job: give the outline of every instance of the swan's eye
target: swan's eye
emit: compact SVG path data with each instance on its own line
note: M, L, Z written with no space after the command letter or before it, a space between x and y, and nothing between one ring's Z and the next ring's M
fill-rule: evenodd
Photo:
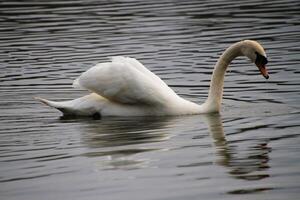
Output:
M264 56L263 56L260 54L256 52L254 53L256 53L256 57L255 64L258 65L262 65L263 66L267 64L268 62L267 58Z

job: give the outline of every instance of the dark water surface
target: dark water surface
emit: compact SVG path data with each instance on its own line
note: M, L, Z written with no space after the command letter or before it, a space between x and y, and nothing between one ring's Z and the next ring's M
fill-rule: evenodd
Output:
M127 0L117 1L76 0L68 1L11 1L0 2L0 169L0 199L54 199L171 199L254 199L281 199L298 200L300 196L300 77L300 2L291 0L257 1L253 0L233 1L178 1L174 0L144 1ZM71 87L72 81L84 71L98 62L106 61L109 56L122 55L135 57L163 79L178 93L187 99L200 103L206 99L211 72L215 62L224 49L231 44L242 39L254 39L262 43L268 53L270 78L267 82L259 74L255 66L242 58L234 61L226 77L223 110L221 115L205 115L164 118L108 118L100 120L84 119L59 119L59 113L34 101L33 96L39 96L55 100L65 100L82 96L88 92L76 90Z

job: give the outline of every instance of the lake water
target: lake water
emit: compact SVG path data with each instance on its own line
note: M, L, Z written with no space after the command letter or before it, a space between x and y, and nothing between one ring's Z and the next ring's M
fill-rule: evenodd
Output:
M131 0L109 1L84 0L46 1L19 1L11 0L0 2L0 184L0 199L7 200L67 199L80 200L85 199L92 200L143 199L160 200L205 199L298 200L300 196L300 77L300 2L296 0L278 0L270 1L252 0L232 1L218 0L214 1L180 0L142 1ZM65 100L84 96L87 92L71 88L72 81L90 67L115 55L123 55L135 57L160 77L184 98L201 104L206 98L211 72L217 59L226 47L241 39L254 39L263 44L268 55L270 79L266 80L261 76L254 65L244 58L233 61L226 77L223 106L221 115L201 115L176 117L114 118L105 118L101 120L85 119L60 119L60 113L35 101L33 97L38 96L54 100Z

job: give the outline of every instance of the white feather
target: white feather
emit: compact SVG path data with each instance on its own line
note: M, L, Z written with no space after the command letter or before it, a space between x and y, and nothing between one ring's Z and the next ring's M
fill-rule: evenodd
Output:
M172 90L158 77L147 69L139 62L135 58L121 57L113 57L111 63L100 63L83 73L79 78L74 81L73 85L79 86L106 98L111 101L126 104L162 105L164 104L172 97L177 98L176 93Z

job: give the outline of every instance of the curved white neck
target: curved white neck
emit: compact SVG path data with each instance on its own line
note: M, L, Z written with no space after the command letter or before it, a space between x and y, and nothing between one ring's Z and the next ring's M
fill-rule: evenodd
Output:
M232 60L239 56L243 55L242 52L243 43L241 42L237 42L225 50L225 51L219 59L214 68L212 75L208 97L205 103L206 104L206 108L211 112L216 112L220 111L222 101L223 93L224 79L226 71L228 67Z

